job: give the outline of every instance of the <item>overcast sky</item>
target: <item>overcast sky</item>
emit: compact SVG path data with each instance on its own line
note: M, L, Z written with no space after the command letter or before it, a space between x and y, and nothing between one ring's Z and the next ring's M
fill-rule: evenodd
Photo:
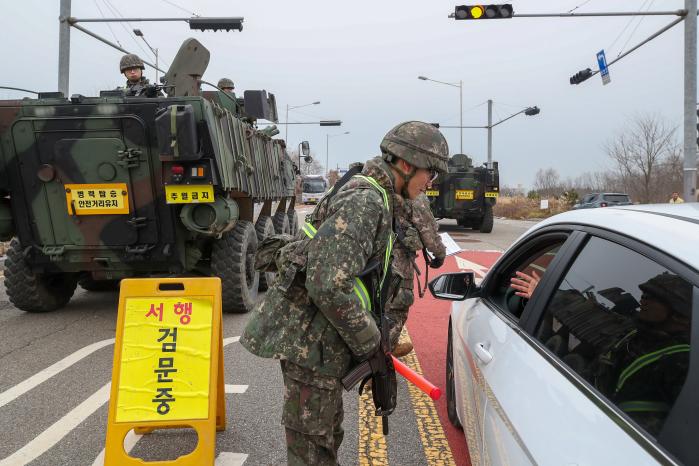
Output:
M596 69L595 53L604 48L609 61L676 18L650 17L629 24L630 18L515 18L507 20L457 21L448 18L457 2L440 0L270 1L180 0L72 0L72 16L79 18L106 17L188 17L192 11L202 16L244 16L243 32L191 32L186 23L140 23L86 24L82 25L138 54L148 56L128 31L140 28L167 66L186 37L197 37L212 53L205 79L214 82L224 75L234 80L239 93L246 89L264 89L276 95L280 119L284 122L286 105L301 105L319 100L322 104L290 111L289 122L342 119L343 127L289 126L289 147L308 139L315 155L325 164L327 134L351 133L330 138L330 167L343 166L378 154L381 137L398 122L414 119L450 125L459 125L459 89L417 79L418 74L449 83L463 81L464 125L486 125L488 99L494 100L494 121L536 104L542 112L534 117L521 115L493 129L493 159L500 162L502 184L531 186L538 168L554 167L565 179L587 171L605 170L609 165L602 146L636 114L657 114L677 129L676 140L681 141L683 81L683 27L682 23L611 67L611 84L603 86L598 75L578 86L569 85L569 76L586 67ZM0 85L46 90L56 90L59 0L3 0L2 43L3 70ZM70 92L91 95L124 83L117 67L121 53L72 28ZM683 7L683 0L588 0L513 0L515 13L565 12L581 5L577 12L620 11L657 10L675 10ZM465 129L463 151L480 163L487 159L487 132L483 129ZM444 129L452 153L459 153L459 129ZM23 97L21 93L0 90L0 99ZM146 69L147 76L154 79L154 70Z

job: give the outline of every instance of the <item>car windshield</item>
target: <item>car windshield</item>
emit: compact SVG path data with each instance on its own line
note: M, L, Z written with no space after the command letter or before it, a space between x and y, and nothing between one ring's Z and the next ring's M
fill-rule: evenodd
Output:
M325 190L325 183L322 181L305 181L303 184L303 192L308 193L323 193Z
M606 201L615 203L630 202L629 197L628 195L622 194L606 194L605 193L604 198Z

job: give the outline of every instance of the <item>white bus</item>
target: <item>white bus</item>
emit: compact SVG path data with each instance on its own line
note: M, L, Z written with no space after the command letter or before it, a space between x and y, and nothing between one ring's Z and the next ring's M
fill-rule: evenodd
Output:
M328 188L328 183L324 176L320 175L305 175L302 179L302 198L301 200L303 204L316 203L320 200Z

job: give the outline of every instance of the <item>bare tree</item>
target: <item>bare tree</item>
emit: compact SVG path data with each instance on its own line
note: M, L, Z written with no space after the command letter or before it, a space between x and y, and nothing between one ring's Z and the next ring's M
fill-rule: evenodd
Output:
M311 152L312 161L310 163L306 163L303 156L301 156L300 165L299 170L300 168L301 175L325 175L325 170L324 166L317 158L313 152ZM291 151L290 156L291 160L297 165L299 164L299 160L298 151Z
M604 147L611 160L616 164L616 177L627 193L643 203L666 200L668 185L675 176L681 176L681 171L673 175L677 167L675 162L680 156L680 149L675 137L676 128L668 126L661 118L655 115L641 115L632 119L630 125L607 142Z
M559 174L554 168L548 168L546 169L539 169L535 175L534 188L542 198L557 197L563 190Z

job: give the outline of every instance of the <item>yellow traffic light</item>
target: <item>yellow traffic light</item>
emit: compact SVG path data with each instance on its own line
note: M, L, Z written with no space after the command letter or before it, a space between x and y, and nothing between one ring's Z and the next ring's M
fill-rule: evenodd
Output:
M484 9L482 5L477 5L470 8L470 17L474 19L478 19L482 17L484 13Z

